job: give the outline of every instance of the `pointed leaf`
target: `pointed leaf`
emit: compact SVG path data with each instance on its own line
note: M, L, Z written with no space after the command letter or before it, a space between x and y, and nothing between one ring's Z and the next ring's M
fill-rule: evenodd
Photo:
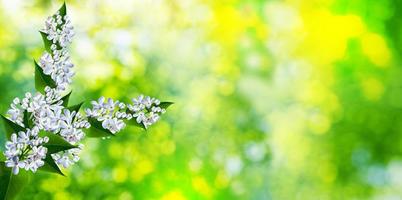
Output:
M23 122L25 127L31 128L33 127L33 123L32 118L31 120L29 114L27 110L24 111Z
M51 76L44 74L43 69L38 65L36 61L34 61L35 67L35 86L36 90L37 90L43 93L46 86L50 86L50 87L54 88L56 87L56 83L54 81L51 77Z
M48 155L47 153L45 160L44 158L45 164L41 167L38 169L41 171L45 171L47 172L61 174L59 175L65 176L62 172L59 167L55 162L49 153Z
M100 138L111 137L112 135L108 133L93 127L90 128L86 130L88 131L85 132L85 136L89 138Z
M52 53L51 46L53 43L52 41L47 38L48 34L44 32L40 31L39 31L42 37L42 38L46 51L51 54Z
M127 124L130 125L136 126L141 128L145 130L147 130L147 129L143 123L138 123L135 118L132 119L127 121Z
M103 128L102 126L102 122L101 122L94 118L90 117L89 119L88 117L88 121L91 125L91 128L86 135L89 137L103 137L116 136L113 133L108 130Z
M11 168L8 168L6 167L4 162L0 162L0 199L6 199L6 198L8 191L9 186L12 174L11 172Z
M80 103L66 108L71 112L75 111L76 114L74 115L72 120L74 121L76 117L78 112L79 112L79 110L83 104L85 102L82 102Z
M69 99L72 92L71 90L70 92L60 99L64 102L61 104L65 107L69 106L68 105Z
M60 14L60 15L64 17L67 13L67 10L65 2L64 2L60 9L58 10Z
M14 199L23 188L25 185L29 183L30 177L29 179L29 174L23 170L20 170L19 174L15 176L12 172L12 168L10 168L6 167L4 162L0 162L0 198L1 200L6 199Z
M10 139L10 138L13 133L17 133L21 131L25 131L25 128L11 121L2 115L1 114L2 121L3 119L3 124L5 128L7 138Z
M48 149L47 153L50 154L56 153L62 151L68 150L73 148L77 148L77 146L71 144L65 140L60 136L52 133L42 131L40 134L42 137L46 136L49 138L49 142L44 145L42 145Z
M81 103L68 107L67 110L68 108L71 112L74 111L77 113L79 112L79 110L83 104L85 102L81 102Z
M166 109L173 104L175 103L171 102L160 102L159 107L164 108L162 109Z

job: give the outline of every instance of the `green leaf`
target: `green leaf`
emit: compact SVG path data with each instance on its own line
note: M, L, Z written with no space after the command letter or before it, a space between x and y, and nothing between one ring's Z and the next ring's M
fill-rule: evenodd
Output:
M3 153L0 153L0 161L5 161L6 159Z
M71 112L74 111L77 113L79 112L79 110L83 104L85 102L82 102L80 103L66 108L69 109Z
M69 106L68 105L69 99L72 92L71 90L67 95L64 96L60 99L64 102L61 104L65 107Z
M86 132L85 131L85 136L89 138L98 138L111 137L111 134L105 132L96 128L92 128L92 126L89 130L88 128Z
M65 2L64 2L60 9L58 10L60 14L60 15L64 17L67 13L67 10Z
M102 122L101 122L94 118L90 117L89 119L88 117L88 121L91 125L91 129L87 132L86 136L91 137L103 137L116 136L113 133L108 130L103 128L102 126Z
M33 126L33 122L30 118L29 114L27 110L25 110L24 113L23 120L24 126L28 128L32 128Z
M62 172L59 167L55 162L49 153L48 155L47 153L45 160L44 158L45 164L41 167L38 169L41 171L45 171L47 172L61 174L59 175L65 176Z
M164 108L162 109L166 109L173 104L175 103L171 102L160 102L159 107Z
M6 199L6 197L9 192L9 187L12 176L11 169L6 167L4 162L0 162L0 199Z
M5 128L7 138L10 139L10 138L13 133L17 133L21 131L25 131L25 128L11 121L2 115L1 116L2 120L3 118L3 124Z
M44 74L42 68L38 65L36 61L34 61L35 67L35 86L36 90L37 90L43 93L46 86L50 86L50 87L54 88L56 87L56 83L54 81L51 77L51 76Z
M19 174L15 176L12 172L12 168L10 168L6 167L4 162L0 162L0 198L1 200L8 199L15 199L15 198L23 188L25 185L29 183L30 177L29 179L29 174L23 170L20 170Z
M44 32L40 31L39 31L42 37L43 42L46 50L48 53L52 53L51 46L53 43L52 41L47 38L48 34Z
M46 136L49 138L49 142L43 145L45 147L48 149L47 153L50 154L56 153L62 151L68 150L73 148L77 148L77 146L71 144L65 140L60 136L55 134L43 131L41 131L40 134L42 137Z
M76 117L78 112L79 112L79 110L83 104L85 102L82 102L80 103L66 108L71 112L75 111L76 114L74 116L72 120L74 121Z
M130 125L136 126L141 128L145 130L147 130L147 129L143 123L138 123L135 118L132 119L127 121L127 124Z

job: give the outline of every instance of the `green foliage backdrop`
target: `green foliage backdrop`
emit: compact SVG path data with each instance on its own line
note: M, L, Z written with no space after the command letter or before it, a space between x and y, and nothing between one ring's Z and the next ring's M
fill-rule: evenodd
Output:
M167 114L146 132L131 126L112 139L100 140L87 138L80 163L65 173L66 177L43 173L38 173L25 188L19 199L175 199L399 199L402 195L402 73L401 63L402 37L402 4L396 0L332 0L290 1L236 0L147 0L141 1L119 0L67 0L69 11L77 33L71 49L76 73L72 87L75 94L70 102L75 103L103 96L124 100L129 96L134 97L141 93L176 102ZM43 26L44 19L56 10L62 2L46 0L2 0L0 6L0 112L5 113L12 98L34 90L32 58L37 58L43 50L38 29Z

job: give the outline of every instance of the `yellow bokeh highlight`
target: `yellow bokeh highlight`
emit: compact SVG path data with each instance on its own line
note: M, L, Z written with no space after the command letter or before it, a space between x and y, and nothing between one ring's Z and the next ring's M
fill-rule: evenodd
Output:
M233 7L229 6L225 6L221 7L219 6L214 13L214 19L213 17L211 24L215 24L215 28L213 37L214 37L219 40L225 44L231 44L235 43L244 31L246 24L246 22L244 18L238 10Z
M61 200L69 200L71 199L71 195L66 192L62 191L58 191L60 192L54 193L54 199Z
M218 188L226 188L228 185L230 181L228 176L227 175L224 171L219 171L216 177L215 176L214 185Z
M325 182L329 182L329 183L334 181L337 175L337 173L336 169L333 164L327 161L322 161L324 162L320 162L320 167L319 167L317 172L321 179Z
M364 34L361 38L361 45L363 53L367 56L369 60L377 66L380 67L387 67L390 63L391 57L391 53L388 46L386 42L382 36L374 33L366 33L368 34Z
M127 177L127 170L126 166L120 165L116 167L113 170L113 178L115 182L121 183L126 181Z
M166 140L161 143L161 153L166 154L164 155L168 155L173 154L176 149L176 145L174 141L170 140Z
M131 178L133 182L140 182L144 177L145 176L153 171L154 171L154 164L149 160L144 159L137 162L136 162L131 171Z
M307 35L302 45L310 48L306 48L300 49L300 54L304 54L303 52L305 51L310 53L309 57L318 64L329 64L336 60L343 58L346 50L347 44L349 39L357 37L365 32L365 27L359 16L353 15L336 15L326 10L321 10L314 12L308 11L310 12L303 13L304 24L304 28L303 32Z
M195 190L204 196L208 198L210 198L212 195L213 191L209 184L205 179L206 178L199 176L197 176L192 179L192 185Z
M184 198L186 197L181 193L182 192L178 190L174 190L170 192L169 192L166 194L162 196L161 200L185 200L188 198Z
M383 83L377 79L373 78L367 78L363 80L362 81L362 85L363 93L366 98L367 99L373 101L377 101L381 98L383 94L385 89Z

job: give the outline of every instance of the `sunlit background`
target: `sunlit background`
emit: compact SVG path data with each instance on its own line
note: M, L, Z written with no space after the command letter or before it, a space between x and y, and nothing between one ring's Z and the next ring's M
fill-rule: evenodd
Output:
M142 93L177 103L163 116L161 121L146 132L134 127L127 128L113 139L101 140L87 138L80 162L67 172L67 177L38 172L20 196L21 199L119 199L123 200L146 199L178 200L191 199L308 199L402 199L402 69L401 65L402 35L402 3L397 0L291 0L287 1L239 0L67 0L68 11L75 27L76 35L71 49L76 73L73 85L73 103L103 96L127 100ZM42 28L46 17L57 10L63 1L37 0L1 0L0 8L0 112L5 113L14 96L22 97L25 92L34 91L33 58L39 58L43 49L38 29Z

